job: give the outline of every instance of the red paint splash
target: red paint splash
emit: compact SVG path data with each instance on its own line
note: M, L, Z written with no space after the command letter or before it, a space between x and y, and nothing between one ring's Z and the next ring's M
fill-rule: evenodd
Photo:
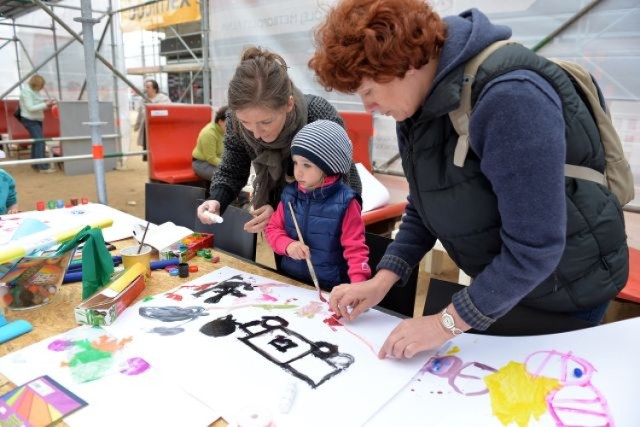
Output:
M335 314L331 315L331 316L324 319L323 322L331 328L335 332L337 331L336 327L341 327L347 332L366 345L372 352L377 358L377 353L373 347L373 345L369 342L354 332L352 331L339 321L340 317Z

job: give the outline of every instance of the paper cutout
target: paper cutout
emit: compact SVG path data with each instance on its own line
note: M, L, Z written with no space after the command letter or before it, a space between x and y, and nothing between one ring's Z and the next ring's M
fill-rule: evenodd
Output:
M51 425L77 410L88 405L86 402L46 375L35 379L15 389L1 397L0 406L0 426L16 426L23 425L35 427L42 427Z
M13 234L10 240L15 240L32 234L38 232L48 229L49 225L42 221L32 218L24 218Z

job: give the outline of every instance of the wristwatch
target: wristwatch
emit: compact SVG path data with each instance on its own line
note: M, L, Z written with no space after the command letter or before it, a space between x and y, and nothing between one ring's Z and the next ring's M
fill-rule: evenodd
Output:
M447 312L447 306L442 310L440 320L441 324L455 336L462 334L463 332L462 330L456 327L454 319L452 315Z

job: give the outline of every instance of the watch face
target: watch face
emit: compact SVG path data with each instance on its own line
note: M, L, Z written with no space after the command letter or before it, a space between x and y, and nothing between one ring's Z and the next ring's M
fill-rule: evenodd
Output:
M455 323L453 317L449 314L443 314L441 319L443 324L445 328L450 329L454 328L455 327Z

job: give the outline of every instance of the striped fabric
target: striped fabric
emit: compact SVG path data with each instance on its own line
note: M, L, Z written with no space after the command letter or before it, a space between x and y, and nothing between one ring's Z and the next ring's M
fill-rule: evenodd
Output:
M333 121L325 120L318 120L304 126L296 135L293 140L291 148L291 154L303 156L312 162L322 170L326 175L346 174L349 172L352 162L352 146L347 134L343 127Z

